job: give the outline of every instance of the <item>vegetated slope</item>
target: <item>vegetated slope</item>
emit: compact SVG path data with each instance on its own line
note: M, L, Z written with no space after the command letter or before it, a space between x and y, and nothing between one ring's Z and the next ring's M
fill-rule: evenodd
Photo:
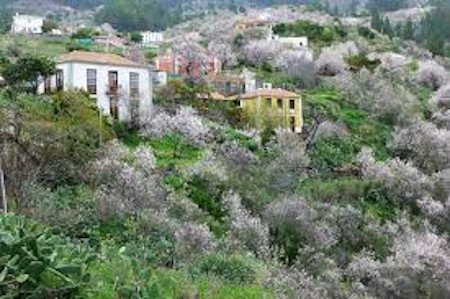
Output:
M297 50L266 40L263 30L232 31L236 16L225 18L206 17L175 28L180 35L195 28L199 36L198 40L180 40L175 33L171 41L178 51L196 51L198 60L206 49L225 56L228 70L238 72L244 67L255 72L258 79L302 92L305 124L301 137L269 127L262 131L249 130L243 121L244 117L232 102L219 103L196 100L196 95L209 91L196 77L172 81L155 94L156 113L142 130L136 131L106 118L100 124L97 112L85 94L73 92L41 97L28 93L29 86L14 76L6 76L8 87L0 92L0 129L3 147L2 155L11 210L24 216L7 216L0 219L0 294L13 296L78 296L90 298L168 298L189 297L212 298L259 298L422 297L444 297L449 291L449 155L450 146L448 114L449 73L441 64L446 58L434 56L412 42L391 38L365 27L344 26L338 22L313 22L303 19L296 21L294 12L287 23L276 28L280 35L301 34L310 37L310 49ZM2 48L6 54L1 65L7 75L24 66L18 58L32 56L27 48L18 56L12 40ZM281 10L264 10L277 16Z

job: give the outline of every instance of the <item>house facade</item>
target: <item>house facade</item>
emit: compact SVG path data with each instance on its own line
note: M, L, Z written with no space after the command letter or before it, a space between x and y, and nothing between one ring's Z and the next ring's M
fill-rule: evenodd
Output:
M27 15L22 15L17 13L13 18L13 19L11 27L11 33L14 34L42 34L43 32L42 27L44 23L44 19L43 17Z
M273 89L269 86L265 86L267 87L246 93L236 97L243 112L244 118L248 121L249 126L260 129L269 128L276 128L297 133L301 133L303 128L302 99L299 94L281 89Z
M158 55L157 59L155 61L156 67L158 71L165 72L172 75L188 75L199 78L204 75L208 75L219 74L222 69L222 65L220 60L216 57L211 55L207 57L206 61L191 61L187 58L181 55L175 53L170 49L165 52Z
M252 91L256 90L256 74L245 69L240 73L236 73L225 71L218 74L213 74L206 77L206 80L208 84L212 89L221 94L228 97L243 94Z
M145 45L149 45L162 43L164 41L164 37L162 32L158 32L146 31L145 32L141 32L142 40L142 44Z
M271 39L280 43L283 44L291 46L294 48L307 48L308 46L308 38L306 37L281 37L277 35L273 35L272 34Z
M46 79L40 88L40 93L47 93L62 90L66 91L71 90L83 90L87 92L103 114L124 122L143 123L151 116L152 108L153 86L149 68L126 59L118 55L107 53L101 53L77 51L60 56L57 63L57 71L55 76Z

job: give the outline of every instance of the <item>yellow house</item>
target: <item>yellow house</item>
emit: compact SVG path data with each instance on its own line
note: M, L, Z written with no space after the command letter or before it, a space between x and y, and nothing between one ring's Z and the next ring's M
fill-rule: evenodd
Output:
M280 89L258 89L238 96L239 105L243 110L243 114L250 126L260 129L267 128L282 128L297 133L301 133L303 125L302 104L302 99L300 95L293 92Z

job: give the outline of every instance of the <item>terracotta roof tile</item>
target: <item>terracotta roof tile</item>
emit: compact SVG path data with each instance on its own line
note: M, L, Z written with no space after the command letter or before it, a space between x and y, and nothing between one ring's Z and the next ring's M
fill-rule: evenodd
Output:
M98 64L102 64L120 66L140 67L144 68L145 66L142 65L129 60L121 56L115 54L109 53L90 52L84 51L72 51L74 52L67 53L59 57L58 62L62 63L65 62L81 62Z
M215 100L220 101L232 101L236 99L232 97L227 97L222 94L218 92L215 91L210 93L205 93L197 94L197 97L201 99Z
M241 99L252 99L256 98L260 96L262 97L281 98L295 98L299 97L299 95L293 92L288 91L281 89L260 89L253 91L243 94L239 96Z

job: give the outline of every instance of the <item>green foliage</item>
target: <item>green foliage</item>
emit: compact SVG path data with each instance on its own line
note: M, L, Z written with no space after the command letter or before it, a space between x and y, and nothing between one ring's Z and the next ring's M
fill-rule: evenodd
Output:
M261 67L257 69L251 70L256 72L256 77L263 82L267 82L273 84L273 86L277 86L282 87L286 89L292 89L292 90L296 88L300 82L291 76L287 75L286 73L282 72L273 71L269 65L269 68Z
M225 123L238 126L242 125L242 117L241 112L232 101L210 101L197 98L199 94L207 94L209 90L206 85L198 84L188 84L181 80L170 80L164 88L160 88L155 96L155 103L170 111L174 111L181 105L190 106L196 109L200 115L218 123Z
M123 247L122 248L108 247L105 253L106 257L104 261L96 260L90 267L91 280L89 286L83 289L81 294L83 298L153 298L157 299L170 298L190 298L194 297L203 298L240 298L244 299L251 298L273 298L269 292L260 287L242 283L238 281L231 283L224 279L219 281L215 279L204 275L198 276L198 274L207 274L195 272L195 276L182 270L156 269L143 260L130 257L130 252L135 248ZM226 277L234 278L241 277L248 278L254 275L254 270L245 268L248 262L241 258L242 265L238 262L239 258L229 258L228 263L224 257L225 262L218 263L221 267L211 274L222 274ZM235 265L241 266L236 270L226 267ZM198 269L195 264L191 269L196 271ZM208 267L207 270L215 270Z
M405 0L369 0L367 4L367 8L372 11L392 11L407 7L409 1Z
M62 92L52 96L14 95L0 94L0 124L8 125L11 120L9 117L10 113L15 113L18 117L13 120L14 125L21 127L20 131L12 132L8 139L5 139L6 144L11 147L20 146L26 147L26 151L16 153L22 162L17 172L11 173L17 176L10 178L16 181L26 183L23 179L33 167L37 167L41 170L35 178L38 182L45 182L49 187L61 184L78 185L82 171L81 167L93 157L99 144L99 136L101 131L105 142L112 136L109 127L106 123L100 124L96 106L89 97L82 93L74 92ZM5 167L18 167L17 164L9 164L9 159Z
M56 72L56 66L54 61L44 56L36 56L26 55L28 56L21 57L16 61L10 61L3 65L2 70L2 75L4 78L6 86L10 87L16 91L26 91L36 93L39 85L41 83L42 79L48 77Z
M316 168L322 171L338 170L337 168L349 165L353 162L354 158L359 151L359 149L355 141L349 138L344 138L346 139L331 137L333 138L323 138L318 141L314 146L313 151L311 155L313 162Z
M41 298L49 296L56 297L70 297L77 294L80 287L88 281L87 268L87 263L91 257L87 252L80 251L76 246L72 245L65 240L52 234L34 223L30 222L23 218L14 216L0 217L0 296L7 298Z
M59 186L54 191L41 186L32 185L27 187L28 200L29 204L28 209L31 218L35 219L54 227L56 231L77 239L91 238L88 240L92 244L97 242L94 237L95 233L92 233L99 225L96 215L96 209L93 191L87 186L82 185L78 186Z
M130 37L131 41L138 43L142 42L142 35L138 32L135 31L130 33Z
M450 41L450 27L447 25L450 14L450 3L447 1L436 1L437 8L428 13L419 24L414 24L410 19L403 25L401 25L394 30L388 20L381 17L378 9L372 10L372 28L393 37L395 35L407 40L414 40L429 50L434 54L439 55L448 55L446 44ZM391 5L398 6L399 1L404 2L403 0L395 1L391 2L382 0L373 0L373 2L380 1L378 5L390 7Z
M10 0L0 0L0 7L2 8L0 11L0 34L3 33L7 32L10 30L10 26L12 21L12 15L13 13L11 9L8 5L9 5Z
M376 36L374 32L368 28L367 27L359 26L358 26L357 30L359 35L360 35L370 40L376 39L375 38Z
M105 2L104 8L100 11L96 17L98 22L107 22L111 24L116 28L127 31L140 30L162 30L169 26L177 23L181 20L180 16L182 12L181 9L181 1L175 4L166 2L161 0L149 0L145 1L133 0L112 0Z
M94 28L87 27L85 28L81 28L76 31L78 32L73 33L71 37L73 39L91 39L93 36L98 35L98 31L97 33Z
M217 138L219 142L234 141L236 141L240 146L253 152L258 151L259 147L258 143L253 139L235 130L231 127L227 127Z
M279 24L274 27L274 32L282 36L305 36L309 38L313 42L317 42L327 44L329 44L334 41L340 40L346 37L347 33L341 26L333 25L326 26L322 26L305 21L298 21L294 23L285 23Z
M176 134L170 134L162 138L149 140L149 143L151 146L157 159L158 166L181 166L191 164L197 161L201 158L201 150L185 142L181 136Z
M190 271L193 276L202 275L208 277L215 276L226 281L237 284L247 284L255 282L257 274L255 270L255 265L249 264L250 260L248 257L234 256L229 257L222 255L209 255L195 262Z
M150 50L145 53L145 58L150 61L153 62L154 62L158 55L158 51L152 50Z
M368 59L366 54L362 53L356 55L350 56L345 59L347 63L351 66L353 71L358 71L364 68L368 69L369 71L373 71L380 65L381 61L378 59L372 60Z
M374 181L361 179L356 177L339 177L341 178L323 180L321 179L308 179L302 182L299 187L300 193L306 198L310 198L311 200L332 203L345 203L349 202L354 204L362 200L366 200L372 197L375 192L380 188L380 184Z
M326 88L319 88L305 94L304 101L304 116L306 125L311 126L314 119L328 119L346 125L349 131L349 135L341 141L337 138L333 138L318 142L314 147L313 155L315 163L324 169L330 169L351 163L355 155L360 151L363 146L367 146L373 149L376 156L380 159L385 159L388 155L388 151L386 145L391 133L393 129L390 125L370 117L368 113L360 110L353 104L346 101L337 90Z
M222 221L225 214L221 201L222 191L220 188L216 188L216 186L212 186L208 181L197 176L195 176L188 182L188 195L190 199L198 205L201 209L205 211L210 215L217 221Z
M169 186L173 188L175 190L180 190L184 188L185 184L186 183L184 178L180 175L176 174L171 174L173 175L166 176L164 179L164 183Z
M51 32L53 29L57 29L58 28L58 24L55 22L51 20L46 19L43 24L42 27L42 31L45 33Z
M55 0L55 2L58 2L65 5L68 5L75 8L93 8L99 5L101 5L106 1L104 0Z

